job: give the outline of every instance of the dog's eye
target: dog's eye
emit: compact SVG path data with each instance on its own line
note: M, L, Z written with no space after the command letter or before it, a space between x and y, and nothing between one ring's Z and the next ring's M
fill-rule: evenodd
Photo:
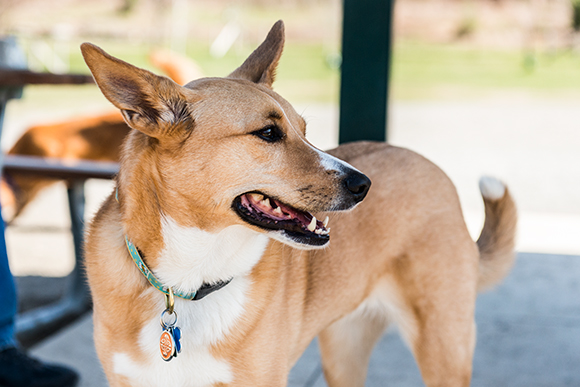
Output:
M280 140L284 138L284 133L276 126L269 126L252 133L253 134L264 140L268 142L275 142Z

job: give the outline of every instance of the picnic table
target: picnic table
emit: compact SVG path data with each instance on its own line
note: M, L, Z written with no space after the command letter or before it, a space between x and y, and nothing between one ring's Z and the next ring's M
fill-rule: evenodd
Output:
M1 155L0 166L4 172L36 175L65 180L67 184L67 190L75 257L75 265L70 277L68 287L64 296L55 303L37 308L17 316L16 329L18 337L24 340L56 330L62 325L74 320L90 309L91 301L88 286L82 268L82 248L83 244L85 203L84 184L86 180L91 178L112 179L118 171L118 164L108 162L74 161L30 156L10 155ZM92 76L81 74L58 74L34 72L27 69L24 56L13 37L0 38L0 142L6 105L10 99L21 98L23 87L27 85L78 85L94 83Z

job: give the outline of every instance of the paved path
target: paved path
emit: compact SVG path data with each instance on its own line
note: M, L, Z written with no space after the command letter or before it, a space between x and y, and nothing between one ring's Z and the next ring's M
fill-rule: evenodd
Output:
M392 143L415 150L433 161L449 175L457 187L469 227L474 235L478 233L483 220L483 207L477 184L479 177L485 174L497 176L506 182L515 196L521 216L518 243L519 251L528 251L580 255L580 156L580 121L578 115L579 100L542 100L518 98L477 101L453 102L409 102L394 104L391 113Z

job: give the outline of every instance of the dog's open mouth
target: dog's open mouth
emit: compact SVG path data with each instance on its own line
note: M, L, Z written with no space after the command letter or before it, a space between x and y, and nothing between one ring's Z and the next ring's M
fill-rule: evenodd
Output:
M316 219L316 217L308 212L302 211L283 203L276 199L270 198L260 193L246 193L237 197L234 201L233 206L242 219L251 224L269 230L282 230L292 239L304 244L313 245L323 245L327 243L329 239L328 217L323 221Z

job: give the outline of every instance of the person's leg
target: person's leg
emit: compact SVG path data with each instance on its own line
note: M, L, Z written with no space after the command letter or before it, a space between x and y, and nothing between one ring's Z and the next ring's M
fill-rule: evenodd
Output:
M13 277L10 270L9 265L4 234L4 223L0 220L0 351L9 347L14 347L16 343L14 336L14 321L17 309L17 304L16 291Z

